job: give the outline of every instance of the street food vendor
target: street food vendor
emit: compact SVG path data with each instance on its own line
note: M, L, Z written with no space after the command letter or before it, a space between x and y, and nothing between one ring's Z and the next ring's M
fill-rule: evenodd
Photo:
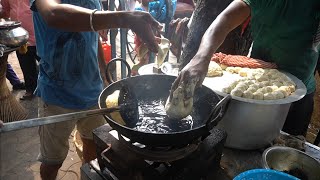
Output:
M63 0L31 0L31 8L33 12L34 26L36 38L37 52L41 59L38 83L35 94L41 98L40 114L47 116L95 108L97 108L98 97L103 88L103 84L99 71L98 59L104 61L102 56L101 45L96 31L105 29L116 28L131 28L145 42L151 51L156 52L158 47L153 33L151 29L160 29L161 27L159 23L151 17L150 13L140 12L120 12L100 11L100 0L92 0L88 1L78 0L69 1ZM47 179L51 180L56 178L57 173L68 153L69 147L68 139L76 124L83 143L83 157L86 163L95 158L96 155L94 143L92 139L92 130L106 123L102 116L97 116L77 120L41 126L39 129L40 141L40 154L38 158L42 163L40 167L40 172L42 179Z
M319 42L320 38L316 36L320 30L319 26L320 12L320 1L316 0L302 1L278 0L235 0L214 20L203 36L200 46L196 54L186 66L182 69L180 74L172 86L172 93L178 87L180 82L187 81L191 79L198 79L197 86L201 85L207 73L209 63L212 56L223 42L228 34L230 32L251 17L251 26L253 41L251 57L262 60L276 63L279 69L289 72L299 78L307 86L307 95L300 100L292 104L283 128L285 132L295 135L305 135L310 121L313 110L313 98L315 90L315 81L314 72L319 54Z

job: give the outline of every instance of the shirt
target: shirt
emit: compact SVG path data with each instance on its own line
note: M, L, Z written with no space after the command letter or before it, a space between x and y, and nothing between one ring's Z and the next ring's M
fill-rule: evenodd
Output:
M31 46L35 46L35 40L33 24L32 16L32 12L30 9L29 4L29 0L0 0L2 7L2 11L5 17L10 17L12 21L17 21L21 22L21 26L29 33L28 45Z
M272 61L276 63L279 68L292 74L301 80L306 85L308 94L314 92L316 87L314 73L315 68L319 54L319 45L313 41L319 25L320 0L309 0L305 1L297 0L242 0L251 7L251 24L253 39L253 43L251 57L268 61Z
M86 109L97 105L98 101L98 97L102 90L103 85L99 70L97 53L98 49L98 33L94 32L66 32L62 30L50 27L45 22L37 11L35 4L35 0L31 0L31 8L34 12L33 13L35 31L38 55L40 56L39 73L38 83L35 94L43 99L44 102L65 108L74 109ZM90 9L101 9L99 2L99 0L61 0L61 3L79 6Z

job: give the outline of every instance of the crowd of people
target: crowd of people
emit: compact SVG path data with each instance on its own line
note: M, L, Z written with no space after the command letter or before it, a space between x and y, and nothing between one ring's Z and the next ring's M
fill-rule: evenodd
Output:
M2 9L0 17L22 22L22 25L30 34L26 52L16 52L24 76L25 84L18 79L8 67L8 78L15 89L26 89L26 94L20 99L30 99L35 96L39 97L40 116L47 116L97 108L98 97L104 86L105 63L99 36L97 31L114 28L129 28L140 38L141 42L146 43L150 51L156 53L158 48L155 32L163 28L147 11L114 12L101 10L100 0L85 1L81 0L23 0L1 0ZM202 84L206 74L211 57L222 43L230 31L240 25L250 17L251 21L251 28L254 41L251 53L252 57L277 63L278 67L291 73L301 79L307 87L307 95L300 101L293 103L283 130L294 135L305 135L313 110L313 100L315 89L315 81L314 74L319 54L319 39L315 38L319 28L319 17L320 1L316 0L302 1L274 0L235 0L216 18L203 36L198 52L182 70L172 87L172 92L177 88L179 83L195 77L199 79L198 86ZM88 162L96 157L95 152L95 146L92 139L92 130L106 123L102 116L98 116L71 121L41 126L39 128L40 144L40 152L38 158L41 163L40 172L42 179L52 180L56 178L58 171L67 155L69 147L68 139L72 131L76 127L80 134L83 144L83 154L84 162Z

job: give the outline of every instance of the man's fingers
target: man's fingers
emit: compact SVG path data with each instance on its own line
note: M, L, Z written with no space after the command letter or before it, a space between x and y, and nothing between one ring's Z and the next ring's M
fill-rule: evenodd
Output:
M181 79L181 73L175 80L172 85L171 88L170 95L170 99L172 99L173 93L178 87Z

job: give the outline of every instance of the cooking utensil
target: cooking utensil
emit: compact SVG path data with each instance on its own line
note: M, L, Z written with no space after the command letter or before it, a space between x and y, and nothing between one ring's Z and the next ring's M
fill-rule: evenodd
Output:
M320 176L320 162L314 158L303 152L293 148L287 147L278 146L274 146L269 148L265 150L262 156L262 164L264 168L277 170L278 171L283 171L294 176L303 180L307 179L310 180L318 180Z
M16 21L2 21L4 22L0 22L0 44L2 44L9 47L18 47L24 44L26 44L29 38L29 34L25 29L21 27L21 23Z
M114 107L97 109L77 112L57 115L31 119L13 122L5 123L3 127L0 129L0 133L5 132L17 130L27 128L43 125L55 123L72 120L75 120L87 117L101 115L114 112L119 111L123 119L129 119L133 120L138 118L138 105L134 95L131 91L127 90L129 89L126 85L119 88L120 90L118 101L120 106ZM105 99L104 102L105 105Z
M208 88L203 86L199 88L195 91L193 112L191 114L193 120L193 124L192 128L181 131L165 132L167 133L157 132L145 132L134 129L136 127L129 127L121 125L112 119L110 115L105 115L105 117L111 127L119 132L119 133L128 138L133 142L138 142L145 145L158 146L174 146L185 145L192 142L205 135L221 120L227 107L230 97L228 96L221 100L221 98ZM136 97L138 104L148 102L152 103L158 101L165 101L168 97L171 86L176 77L167 75L144 75L124 79L113 83L106 88L101 94L99 98L99 107L103 108L106 106L104 102L108 95L112 94L116 90L125 85L129 85L131 87L130 91L133 91ZM130 119L126 119L127 122L132 120Z

